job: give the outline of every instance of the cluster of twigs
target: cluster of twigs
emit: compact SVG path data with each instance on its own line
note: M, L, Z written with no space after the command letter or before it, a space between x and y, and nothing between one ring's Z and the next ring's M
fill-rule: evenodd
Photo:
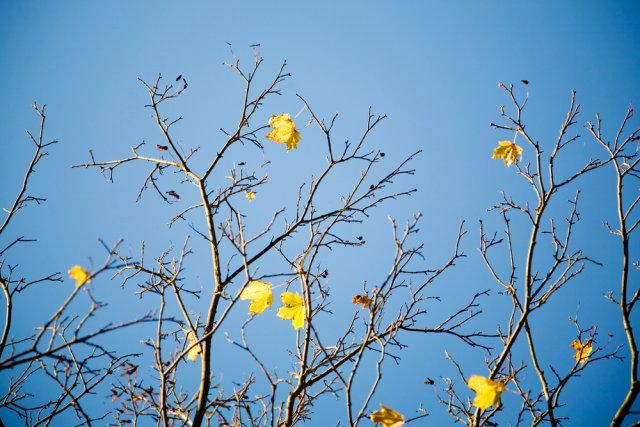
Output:
M116 324L109 323L99 326L89 320L107 305L96 300L87 287L75 287L57 309L52 307L52 312L44 323L36 326L34 333L25 335L24 328L17 327L13 321L17 310L26 311L29 306L29 299L43 287L63 281L60 272L34 278L29 276L28 270L35 266L11 264L10 260L11 250L20 244L34 243L36 239L21 237L4 239L13 231L11 225L19 211L33 204L42 204L46 199L30 194L29 185L38 165L57 141L46 142L44 136L46 106L38 107L34 102L34 108L40 118L39 134L35 136L30 132L26 132L34 146L34 153L26 171L20 188L0 227L0 237L5 242L0 254L0 282L5 298L5 317L0 344L0 371L8 381L0 401L0 406L16 413L30 426L50 425L54 419L72 411L80 422L89 425L94 421L104 418L107 414L95 414L94 408L88 408L86 399L112 380L113 373L132 355L115 355L105 344L105 337L133 325L155 320L148 314L136 319ZM94 272L93 276L116 267L114 255L117 250L117 244L111 248L105 247L109 253L103 266ZM72 306L84 292L87 305L86 312L79 311L77 306Z

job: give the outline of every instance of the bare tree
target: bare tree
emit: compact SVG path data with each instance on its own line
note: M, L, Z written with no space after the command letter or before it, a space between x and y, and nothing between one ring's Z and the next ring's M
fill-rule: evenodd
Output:
M418 153L411 154L392 169L380 172L384 153L368 146L369 135L386 117L368 112L361 135L353 142L336 143L331 136L338 114L327 121L317 115L305 98L298 96L310 126L316 126L324 137L325 155L320 172L299 185L296 204L291 212L283 207L262 218L265 227L250 234L242 204L269 185L269 176L261 176L246 163L235 158L250 147L264 152L262 132L268 127L260 109L274 95L281 95L280 84L289 77L284 64L262 90L253 88L264 60L257 55L251 69L243 69L237 57L228 65L244 83L243 104L233 131L221 130L224 137L210 160L199 158L200 147L184 148L176 142L174 127L182 118L168 118L160 109L187 89L186 80L180 75L174 84L163 85L160 75L153 83L140 80L149 97L148 106L164 141L152 147L135 146L130 157L107 161L97 160L91 152L91 161L76 167L97 168L111 180L118 167L132 163L147 164L149 171L138 194L152 188L167 204L182 196L160 183L165 171L175 171L177 179L190 183L198 196L197 202L178 211L167 223L193 221L192 230L209 245L213 288L203 293L211 296L206 312L193 311L185 301L200 294L184 281L184 261L191 252L188 235L180 253L169 262L169 251L155 257L153 266L143 259L134 260L116 253L122 265L117 274L126 282L135 283L138 294L158 297L160 311L156 337L150 342L155 356L155 375L159 380L152 392L131 376L116 387L114 399L124 400L126 408L116 420L121 424L148 416L161 425L199 425L215 422L232 425L293 426L313 416L312 407L324 396L341 396L346 404L343 419L355 426L369 416L371 400L379 386L385 360L399 358L389 350L402 347L402 333L450 334L470 346L482 346L483 332L465 332L464 326L480 312L477 307L482 294L472 296L469 303L432 325L423 317L431 284L464 256L459 243L465 233L462 222L449 259L435 270L421 266L422 244L411 243L417 231L418 215L401 228L390 218L395 250L387 276L377 279L372 287L367 286L352 300L365 310L355 312L341 333L327 330L321 319L331 315L331 289L327 281L327 259L342 248L357 248L366 244L362 236L354 238L350 228L368 219L370 211L388 201L413 194L414 189L393 190L393 180L415 174L408 164ZM247 337L246 329L258 319L256 313L235 333L229 333L226 339L254 360L258 375L239 380L232 391L210 381L215 372L224 372L224 366L216 366L217 340L232 311L246 309L238 303L257 281L266 290L274 278L282 282L288 298L296 299L300 315L294 349L290 351L293 370L288 376L278 375ZM200 380L196 391L178 390L179 372L187 357L201 362ZM168 297L176 301L182 320L177 327L163 322ZM339 170L356 170L351 182L336 188L330 182ZM371 379L358 375L370 354L377 355L374 363L377 374ZM332 206L320 200L324 191L339 196L340 203ZM354 383L368 381L369 392L364 395L353 393ZM224 155L235 159L222 174ZM200 212L200 223L192 218Z

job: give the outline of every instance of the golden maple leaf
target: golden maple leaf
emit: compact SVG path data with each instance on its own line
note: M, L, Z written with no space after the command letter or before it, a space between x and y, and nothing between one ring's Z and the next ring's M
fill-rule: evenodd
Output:
M68 271L69 277L76 280L76 287L80 287L86 283L90 283L90 274L84 269L81 266L75 265Z
M380 409L375 411L371 415L371 419L374 423L381 424L386 427L399 427L404 425L404 417L399 413L388 407L384 405L380 404Z
M505 390L505 386L504 382L498 381L493 381L487 378L477 375L472 375L467 382L468 387L477 393L475 399L474 397L473 405L483 410L500 402L500 395Z
M301 137L299 133L296 129L295 123L291 120L290 115L285 113L277 116L272 116L269 120L268 124L274 129L266 135L267 138L272 140L277 143L285 143L287 151L297 148L297 143L300 141Z
M521 147L510 141L499 141L499 146L494 149L493 152L492 158L496 159L499 158L503 159L506 166L510 166L512 164L517 161L517 157L521 155L523 150Z
M256 193L252 191L247 191L245 196L248 201L251 201L255 199L256 195Z
M579 363L584 364L587 360L592 350L592 343L589 339L583 343L579 340L575 340L571 343L571 347L575 349L576 351L574 355L574 359Z
M293 327L296 329L303 328L305 316L305 307L302 298L299 294L295 294L289 291L286 291L280 296L284 306L280 307L276 315L284 320L291 319Z
M273 294L270 288L271 284L266 282L262 282L257 280L252 280L242 292L239 299L246 300L251 300L249 307L249 312L252 313L260 314L268 307L270 307L273 301Z
M196 361L199 354L200 356L201 352L201 345L197 345L193 347L188 351L187 359L190 361ZM189 342L189 346L191 346L197 342L198 340L197 336L192 332L194 331L188 331L187 334L187 338Z

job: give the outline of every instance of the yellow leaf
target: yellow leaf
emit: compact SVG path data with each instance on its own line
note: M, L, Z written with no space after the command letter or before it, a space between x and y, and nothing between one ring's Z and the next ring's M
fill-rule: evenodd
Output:
M499 141L499 146L494 149L492 158L497 159L502 158L506 166L510 166L512 164L517 161L517 157L521 155L523 150L521 147L510 141Z
M477 375L472 375L467 382L468 387L477 393L473 403L473 405L483 410L500 402L500 395L505 389L505 383L498 381L493 381L487 378Z
M279 114L281 115L271 117L268 123L273 129L266 137L277 143L285 143L287 151L297 148L297 143L300 141L301 137L299 133L296 129L295 123L291 119L289 114Z
M81 266L75 265L68 271L69 277L76 280L76 287L79 287L86 283L90 283L90 274L84 269Z
M188 353L187 357L189 361L196 361L199 354L200 356L201 352L201 345L196 345L189 350ZM191 331L187 331L187 338L189 342L189 346L195 344L198 340L197 336Z
M260 314L268 307L270 307L273 301L273 294L270 288L272 284L255 280L250 282L249 285L243 290L240 296L240 299L245 300L251 300L249 307L249 312L253 313Z
M247 191L246 193L246 197L248 201L251 201L255 199L256 195L256 193L252 191Z
M571 344L571 347L575 349L576 351L574 355L576 362L584 364L587 360L592 350L592 342L589 340L583 343L578 340L574 340Z
M404 417L399 413L388 407L384 405L380 404L380 410L374 411L371 415L371 419L374 423L381 424L386 427L399 427L404 425Z
M280 307L276 315L284 320L291 319L293 327L296 329L303 327L305 315L305 307L302 298L299 294L286 291L281 295L281 299L284 305L285 306Z

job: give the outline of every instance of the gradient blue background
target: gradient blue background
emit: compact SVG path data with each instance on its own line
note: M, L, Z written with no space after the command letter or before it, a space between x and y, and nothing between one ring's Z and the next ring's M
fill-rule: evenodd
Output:
M327 258L336 314L351 315L350 297L361 289L363 279L373 284L388 268L392 246L387 214L403 222L416 212L424 213L419 240L425 243L426 266L437 266L449 256L460 219L465 219L469 232L462 245L468 257L431 289L443 301L428 309L438 319L465 303L474 292L492 288L492 295L483 302L485 314L472 326L492 332L508 312L508 299L497 295L498 290L478 256L478 219L484 219L497 231L503 227L487 209L498 201L502 190L523 198L531 196L522 180L490 155L497 141L513 136L490 129L489 123L499 121L498 105L510 103L497 82L513 82L523 95L522 79L529 79L530 100L525 115L528 131L544 144L552 144L569 107L570 90L575 88L582 110L576 130L600 111L607 134L612 137L629 104L640 102L640 2L489 2L248 2L238 5L197 2L37 2L0 2L0 145L4 167L0 168L0 206L9 207L32 151L23 131L38 129L31 102L47 103L47 138L61 140L37 169L31 193L48 199L43 206L24 209L3 238L38 237L38 243L15 248L8 258L30 277L67 269L76 263L97 269L105 258L97 237L111 243L124 236L123 248L134 256L144 239L149 253L157 253L172 245L179 248L190 230L184 223L169 230L165 222L189 201L187 185L166 184L186 197L170 207L149 191L137 205L134 200L147 168L128 166L117 172L112 186L97 172L70 168L87 160L90 148L100 160L128 156L130 147L145 139L150 145L163 142L146 109L147 96L136 77L151 81L160 72L170 80L182 73L190 87L171 107L171 113L185 118L175 131L180 144L212 150L224 140L218 129L233 126L241 99L241 81L221 62L232 59L227 41L244 64L251 64L254 42L265 61L261 82L267 82L284 59L293 76L282 85L283 94L262 109L263 117L285 111L295 114L302 106L295 93L303 95L319 115L327 118L340 111L335 140L356 139L365 123L367 108L390 117L372 134L371 144L387 153L383 168L390 168L413 151L424 150L414 163L415 177L397 180L398 189L417 188L417 195L382 206L365 225L354 227L354 235L364 235L368 244L344 257ZM567 318L578 313L583 326L597 324L602 345L611 331L614 345L624 344L617 309L601 297L606 291L618 289L617 246L600 222L615 220L610 170L602 170L577 183L583 191L576 237L589 256L605 264L601 267L591 266L534 319L544 365L568 370L572 363L570 343L576 331ZM443 356L445 349L461 363L467 375L484 372L482 351L470 351L449 338L410 336L399 367L391 365L372 404L383 403L410 417L421 402L432 415L411 425L453 425L424 378L455 377L460 394L471 396ZM288 153L267 143L264 157L272 160L271 183L245 211L262 225L272 209L290 204L298 185L323 166L322 139L317 129L305 128L299 150ZM565 394L567 425L606 425L627 388L627 363L607 360L595 365L569 385ZM73 284L67 279L64 284L45 285L18 298L14 335L27 334L51 312L51 304L65 297ZM266 355L282 373L290 367L286 352L293 340L293 330L271 314L252 325L257 348L281 348ZM103 275L91 284L97 296L109 303L109 318L122 320L154 308L151 300L139 300ZM188 279L204 290L210 289L209 254L194 237L195 255L190 259ZM573 167L592 157L602 157L594 142L586 136L564 160ZM149 329L137 328L112 344L139 352ZM324 415L342 408L331 400L319 405L312 425L324 425ZM248 364L225 367L225 380L256 370ZM575 188L560 196L553 212L560 221ZM231 160L260 161L262 154L234 150ZM508 405L519 403L505 392L503 424L513 419ZM226 366L240 356L228 343L221 362ZM336 183L352 182L358 171L341 171ZM197 377L198 368L185 372L185 385ZM95 410L109 410L110 399L104 399ZM240 307L235 325L247 315ZM193 303L196 310L206 307L206 301ZM528 232L519 230L516 236L525 240ZM336 194L327 196L328 203L337 202ZM237 335L232 322L225 330Z

